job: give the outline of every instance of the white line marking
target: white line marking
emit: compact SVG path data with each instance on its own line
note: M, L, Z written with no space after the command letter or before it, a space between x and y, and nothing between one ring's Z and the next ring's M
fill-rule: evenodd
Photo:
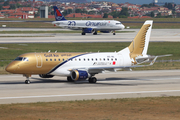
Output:
M13 99L28 98L35 98L50 97L64 97L71 96L69 97L76 96L85 96L100 95L107 95L122 94L131 94L146 93L154 93L169 92L180 92L180 90L163 90L161 91L144 91L130 92L122 92L108 93L96 93L82 94L73 94L59 95L50 95L36 96L27 96L13 97L0 97L0 99Z

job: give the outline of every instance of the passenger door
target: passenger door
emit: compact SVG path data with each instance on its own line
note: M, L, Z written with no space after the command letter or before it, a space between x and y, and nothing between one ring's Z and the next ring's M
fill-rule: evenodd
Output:
M41 68L43 64L42 58L40 54L38 53L35 54L36 60L36 66L37 68Z

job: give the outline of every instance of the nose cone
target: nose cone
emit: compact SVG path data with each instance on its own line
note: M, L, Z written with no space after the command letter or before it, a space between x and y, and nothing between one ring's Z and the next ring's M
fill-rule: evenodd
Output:
M122 29L126 28L125 27L122 23Z
M6 71L11 73L15 73L16 68L15 65L9 64L5 69Z

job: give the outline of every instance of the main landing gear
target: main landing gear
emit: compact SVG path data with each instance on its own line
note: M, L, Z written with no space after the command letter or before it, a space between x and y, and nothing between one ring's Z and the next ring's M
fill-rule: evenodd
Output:
M86 33L84 32L81 33L82 35L86 35Z
M94 31L93 35L97 35L97 31Z
M25 76L27 80L25 80L25 84L30 84L31 83L29 79L29 77L32 75L22 75Z
M69 82L73 82L75 80L72 80L71 76L67 76L67 81Z
M91 77L88 79L89 83L96 83L97 81L96 77ZM71 76L67 76L67 81L70 82L74 82L74 80L72 80Z
M88 83L96 83L97 80L96 77L90 77L88 81L90 82Z
M113 35L116 35L115 31L113 31Z

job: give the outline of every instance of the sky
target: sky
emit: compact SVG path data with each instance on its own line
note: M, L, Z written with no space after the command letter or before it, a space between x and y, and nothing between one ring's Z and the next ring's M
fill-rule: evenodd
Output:
M135 4L147 4L152 3L153 0L92 0L93 1L107 1L117 3L123 3L127 2ZM180 4L180 0L158 0L158 2L170 2L168 3L174 2L176 4ZM91 1L91 0L87 0L88 2Z

